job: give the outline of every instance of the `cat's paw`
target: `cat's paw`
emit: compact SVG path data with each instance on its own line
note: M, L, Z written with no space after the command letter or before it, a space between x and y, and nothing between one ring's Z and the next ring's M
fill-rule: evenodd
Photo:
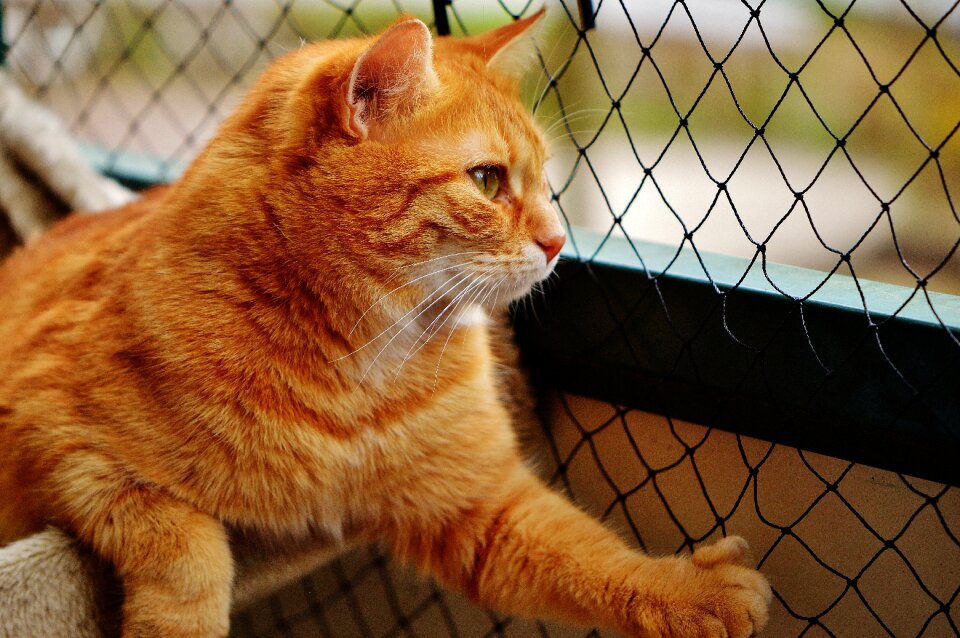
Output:
M739 537L728 537L712 545L698 549L691 558L669 558L657 560L653 570L644 575L650 579L632 601L634 625L631 632L638 636L654 636L664 638L748 638L763 629L768 619L768 608L772 594L768 581L756 570L743 565L748 546L745 540Z

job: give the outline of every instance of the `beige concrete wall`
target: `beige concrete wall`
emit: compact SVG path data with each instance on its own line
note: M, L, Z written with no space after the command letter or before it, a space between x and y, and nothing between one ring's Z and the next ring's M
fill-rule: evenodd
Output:
M660 554L683 550L686 537L719 538L718 521L722 520L727 532L745 536L777 592L767 636L916 637L938 638L956 635L934 600L950 601L960 586L960 489L935 484L694 425L579 397L553 396L546 402L554 450L540 431L528 435L534 460L548 478L561 462L573 497L588 510L600 516L632 542ZM511 621L497 634L497 619L452 594L436 597L432 585L389 563L382 564L371 549L353 553L237 619L236 636L542 636L535 622ZM562 638L588 635L586 631L549 625L549 637ZM955 624L960 620L960 604L955 600L949 609ZM820 627L794 616L819 617ZM412 619L407 627L397 622L402 616Z

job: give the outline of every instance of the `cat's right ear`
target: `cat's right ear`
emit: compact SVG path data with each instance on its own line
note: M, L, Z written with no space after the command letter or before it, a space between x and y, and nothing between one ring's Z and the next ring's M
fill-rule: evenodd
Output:
M537 50L533 32L542 24L546 9L542 6L538 11L527 17L515 21L492 31L463 39L461 43L469 43L486 62L488 68L508 76L519 79L531 68L536 59Z
M395 24L382 34L374 44L360 55L352 70L346 87L344 124L347 132L359 139L366 139L377 125L388 118L412 111L420 99L438 84L432 63L433 42L430 32L424 23L414 18Z

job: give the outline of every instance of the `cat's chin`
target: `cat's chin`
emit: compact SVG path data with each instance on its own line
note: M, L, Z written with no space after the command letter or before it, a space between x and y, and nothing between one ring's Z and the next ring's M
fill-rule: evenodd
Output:
M531 260L537 265L532 265L519 276L512 278L504 285L505 289L502 296L505 301L504 305L508 305L531 294L553 274L556 265L559 261L559 256L544 264L541 256L540 260Z
M499 286L496 294L493 299L484 304L484 307L492 311L504 308L531 295L539 284L547 279L554 269L552 267L537 276L525 277L520 280L509 280L504 282Z

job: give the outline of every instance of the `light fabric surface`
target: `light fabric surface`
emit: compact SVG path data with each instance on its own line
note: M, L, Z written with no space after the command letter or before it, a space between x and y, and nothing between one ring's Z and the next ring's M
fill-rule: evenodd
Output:
M50 528L42 532L0 548L0 638L108 638L118 634L119 614L122 591L110 568L61 531ZM237 549L237 576L234 588L233 611L239 611L326 563L344 548L311 547L292 554L265 554L244 548Z
M66 211L94 211L114 207L132 200L135 196L132 192L95 171L82 156L61 120L44 106L27 96L6 71L0 71L0 205L20 240L27 241L38 235Z

